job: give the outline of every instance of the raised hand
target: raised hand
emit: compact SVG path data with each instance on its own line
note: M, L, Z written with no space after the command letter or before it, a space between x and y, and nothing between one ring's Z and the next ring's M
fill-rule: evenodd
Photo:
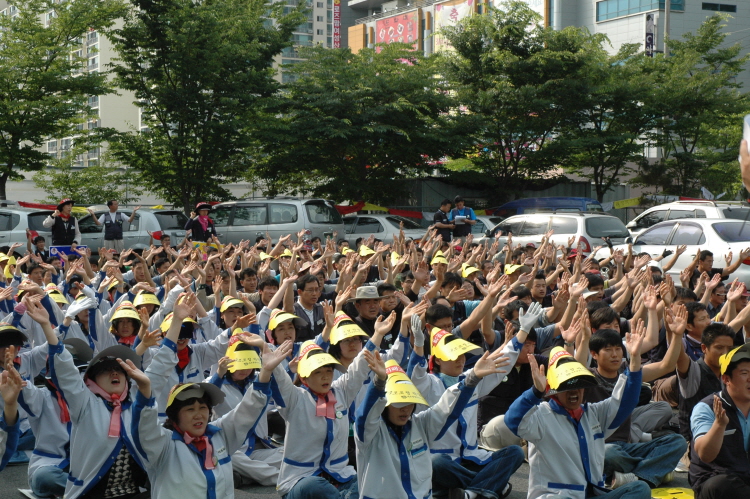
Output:
M236 329L244 329L251 324L257 323L257 318L254 313L250 313L240 317L238 317L235 321L232 327L232 332Z
M0 394L6 406L15 405L22 388L26 386L28 382L24 381L11 362L6 366L4 371L0 373Z
M481 379L487 376L498 373L503 373L508 371L511 362L501 349L499 349L492 353L485 351L481 358L475 363L473 370L474 374Z
M519 310L519 317L520 329L526 332L530 332L532 328L536 325L543 312L542 305L534 301L524 313L523 309Z
M118 357L117 360L127 376L133 380L137 385L141 393L146 397L150 397L151 393L151 388L150 380L146 374L142 370L138 369L130 359L124 361Z
M387 375L385 363L381 357L379 351L371 352L368 350L364 350L363 355L373 373L377 375L380 380L387 380Z
M262 357L262 370L270 373L291 353L293 346L293 342L287 339L284 343L274 350L271 350L264 341L264 349ZM290 362L290 368L292 367Z
M723 406L721 399L716 395L714 395L713 408L714 413L715 417L715 424L717 424L721 427L726 427L729 422L729 418Z
M665 325L673 334L682 335L686 329L688 314L686 307L682 304L677 305L677 313L673 312L670 307L665 309ZM674 337L671 341L675 341Z
M225 356L221 358L217 364L217 376L222 379L226 374L228 370L231 366L233 362L230 358Z
M539 392L545 393L547 389L547 379L545 373L545 369L544 365L539 365L536 358L533 354L528 354L528 358L532 373L533 380L534 386Z
M396 319L396 314L395 310L389 314L387 318L381 315L377 319L374 326L375 334L381 336L385 336L393 327L395 323Z

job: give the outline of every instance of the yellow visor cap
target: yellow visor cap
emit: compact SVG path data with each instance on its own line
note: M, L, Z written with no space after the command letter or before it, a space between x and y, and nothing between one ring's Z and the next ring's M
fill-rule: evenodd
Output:
M330 335L330 343L334 345L338 344L342 340L356 336L360 336L369 337L351 318L342 311L338 311L335 316L333 330Z
M386 391L386 406L397 404L418 404L429 405L420 392L395 360L391 359L385 362L387 377L385 392Z
M313 372L321 367L330 365L336 369L343 370L342 366L339 361L325 351L311 339L302 344L300 351L298 367L297 371L300 377L307 378Z
M452 361L457 360L460 356L470 352L481 353L481 347L459 338L447 331L435 327L430 331L431 343L431 352L439 359L445 361Z

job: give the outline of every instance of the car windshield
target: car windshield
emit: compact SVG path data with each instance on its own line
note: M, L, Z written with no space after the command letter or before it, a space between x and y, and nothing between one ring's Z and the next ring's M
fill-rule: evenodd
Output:
M629 232L623 223L617 218L613 216L593 216L585 218L586 230L590 236L599 238L608 237L623 238L629 236Z
M330 224L342 224L342 218L336 209L328 203L324 201L313 201L305 203L305 207L310 221L311 223Z
M409 219L403 217L397 216L387 216L386 220L397 229L401 226L399 225L402 221L404 224L404 229L409 230L416 230L421 229L421 226L417 223Z
M184 228L188 221L187 217L184 213L177 211L171 211L167 212L158 212L154 213L161 229L161 230L180 229L184 229Z
M725 242L743 242L750 241L750 224L742 222L718 222L711 225L717 233Z
M729 219L741 220L750 221L750 208L744 207L732 207L730 208L723 208L722 211L724 218Z
M45 228L42 224L44 220L53 212L50 211L48 212L44 212L32 213L27 216L28 224L30 230L39 231L50 231L50 228Z

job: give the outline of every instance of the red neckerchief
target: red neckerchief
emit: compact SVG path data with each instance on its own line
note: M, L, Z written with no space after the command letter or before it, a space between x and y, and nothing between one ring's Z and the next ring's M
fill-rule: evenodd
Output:
M130 335L132 336L124 337L118 337L118 343L119 343L126 346L131 346L134 344L135 340L137 337L137 335Z
M206 435L199 437L193 437L187 432L185 432L176 425L174 425L175 430L182 436L184 441L188 446L192 443L199 452L205 452L204 467L207 469L214 469L215 467L213 463L213 450L210 441Z
M571 411L566 409L563 405L559 400L555 394L551 398L555 400L575 421L579 422L583 414L583 408L584 407L580 406L576 409Z
M177 351L178 361L177 366L180 370L184 370L184 369L188 364L190 360L189 348L187 347Z
M121 403L128 395L127 387L121 394L109 394L91 379L86 379L85 383L91 391L113 405L113 409L111 414L108 435L110 437L120 437L121 417Z
M324 417L328 419L335 419L336 417L335 405L337 401L334 393L330 391L326 394L320 394L310 389L309 385L303 382L305 385L316 398L316 417Z
M61 423L65 424L70 422L70 416L68 407L62 396L62 395L58 387L57 387L50 378L49 383L55 388L54 393L56 397L58 405L60 409L60 419Z
M71 215L66 215L60 212L58 216L64 220L69 220L70 216Z

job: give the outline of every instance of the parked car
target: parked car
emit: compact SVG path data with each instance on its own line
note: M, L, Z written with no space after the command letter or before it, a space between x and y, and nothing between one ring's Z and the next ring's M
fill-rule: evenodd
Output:
M404 223L404 233L406 237L419 241L427 231L419 223L411 219L399 216L387 214L368 214L366 215L352 215L344 217L345 230L346 232L345 238L349 243L351 247L354 247L356 240L360 238L366 238L373 234L375 238L389 244L393 241L393 236L398 236L400 228L400 223Z
M251 199L225 202L215 205L209 215L214 221L221 242L238 244L242 240L248 240L254 243L259 236L265 236L267 231L275 241L287 234L296 234L302 230L305 230L305 240L310 240L317 236L323 240L337 231L340 239L345 233L343 220L331 201L320 199L302 199L294 197L277 197L273 198Z
M48 247L51 243L51 231L42 225L43 220L49 216L54 211L19 207L12 204L12 206L0 207L0 251L5 252L10 245L14 243L22 244L22 248L16 249L16 254L20 256L26 252L26 246L27 240L26 231L27 229L35 231L46 239Z
M548 230L555 230L550 240L556 245L567 245L569 238L573 236L584 244L583 250L587 255L595 246L605 246L604 237L609 237L613 244L624 243L629 234L624 224L615 216L603 213L577 212L573 213L535 214L519 215L507 218L485 233L485 237L474 239L478 243L491 244L496 234L501 234L498 238L501 244L505 244L508 232L512 233L513 244L521 243L524 247L527 243L532 243L538 247L541 243L542 237Z
M171 237L172 245L177 245L185 236L184 227L188 219L182 211L177 210L141 208L137 212L133 222L123 224L123 238L125 248L140 249L148 248L150 239L149 232L159 231ZM97 253L99 249L104 246L104 227L96 224L91 215L86 215L78 220L82 240L80 244L89 246L93 253ZM105 206L95 206L93 207L97 219L109 209ZM123 209L117 210L128 217L132 214L132 210Z
M682 219L707 218L716 219L720 218L731 219L750 220L750 207L743 205L739 202L719 202L707 200L693 200L689 201L680 201L662 204L650 208L641 213L626 225L630 232L634 236L662 221Z
M537 198L527 198L514 200L495 208L491 208L488 212L492 212L495 216L509 217L515 215L536 213L567 212L604 212L601 205L596 199L581 197L541 197Z
M633 253L645 252L657 258L666 248L674 252L679 245L686 245L687 249L678 259L674 266L667 273L671 275L676 283L680 283L679 274L695 257L699 249L707 249L713 252L716 267L724 266L725 256L731 251L735 259L743 249L750 247L750 225L742 220L721 218L717 219L686 219L666 221L657 224L639 234L633 242ZM743 263L737 271L728 277L732 280L738 278L747 285L750 285L750 265ZM619 246L627 251L627 243ZM670 255L663 262L669 261Z
M477 223L472 226L472 233L476 239L476 237L480 237L484 235L486 231L492 228L504 220L507 217L498 216L480 215L476 215Z

